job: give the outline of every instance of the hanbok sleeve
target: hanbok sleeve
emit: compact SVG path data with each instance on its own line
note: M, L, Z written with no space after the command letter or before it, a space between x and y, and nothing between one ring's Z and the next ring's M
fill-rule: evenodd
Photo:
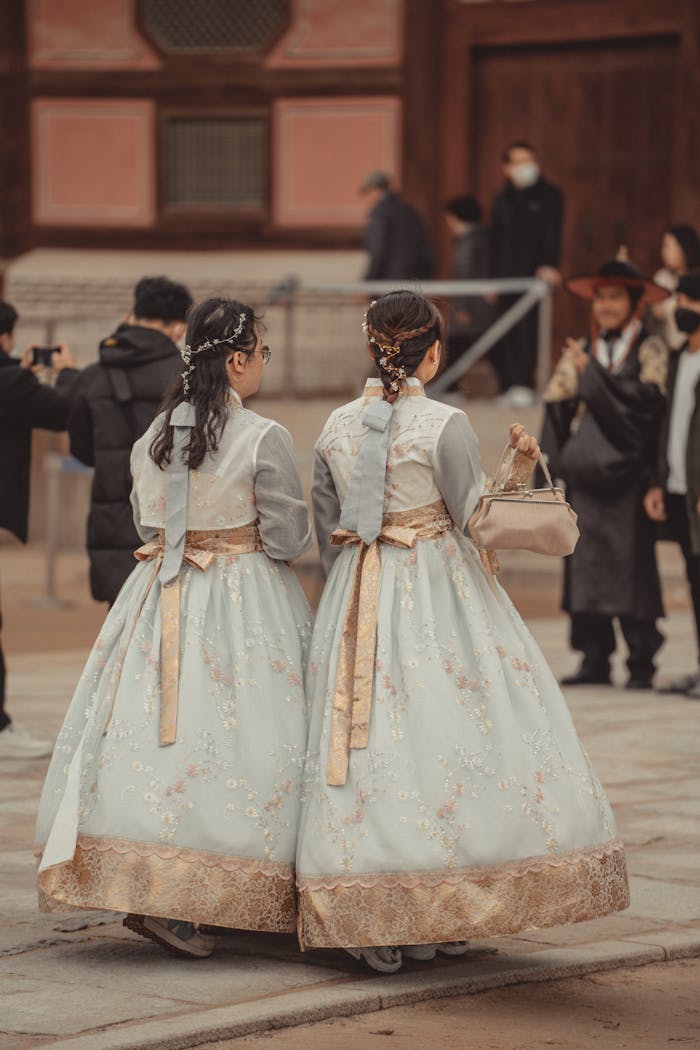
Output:
M485 487L485 478L481 463L478 439L466 415L462 412L455 412L447 420L443 427L435 449L434 467L435 481L450 514L457 527L464 531Z
M263 549L271 558L279 560L292 560L302 554L310 545L312 536L308 512L294 456L291 437L286 429L276 424L266 429L259 440L255 457L255 469L254 492L259 521L259 528Z
M314 448L312 483L312 502L314 522L322 567L327 576L341 548L331 544L330 537L339 524L341 509L340 503L331 472L318 444Z
M144 525L141 521L140 507L136 483L135 479L139 470L139 465L142 453L140 447L140 442L133 447L130 459L130 467L132 479L132 487L130 495L130 500L132 508L134 525L137 532L141 540L146 543L153 539L157 536L158 531L155 527Z

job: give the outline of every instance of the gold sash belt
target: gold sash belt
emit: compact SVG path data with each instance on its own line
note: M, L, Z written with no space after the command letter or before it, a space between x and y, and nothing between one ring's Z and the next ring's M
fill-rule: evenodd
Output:
M377 635L377 597L381 565L380 544L385 543L408 549L413 547L418 540L431 538L452 529L453 523L443 500L412 510L385 515L380 535L367 546L354 531L336 529L330 538L333 545L360 544L360 549L354 574L349 604L344 623L336 677L327 776L327 785L338 786L346 783L350 749L364 749L368 743Z
M180 639L180 574L161 589L161 649L160 653L161 685L159 744L164 747L176 741L179 676ZM183 560L205 573L216 558L228 555L238 555L261 551L262 546L257 521L240 527L218 530L187 530ZM138 561L155 560L155 565L129 634L129 641L162 562L164 553L164 533L160 529L158 537L134 551ZM116 685L105 730L111 721Z

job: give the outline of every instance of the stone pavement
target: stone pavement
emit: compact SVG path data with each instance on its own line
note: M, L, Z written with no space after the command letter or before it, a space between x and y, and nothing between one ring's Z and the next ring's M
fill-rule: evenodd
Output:
M46 765L44 761L7 762L0 771L0 823L3 849L0 859L0 946L3 1000L0 1015L0 1047L13 1050L41 1046L79 1050L155 1047L187 1047L264 1029L376 1010L403 1003L700 954L700 869L698 865L700 794L698 751L700 703L645 693L630 693L618 688L569 690L568 697L579 732L610 795L627 848L633 887L630 910L601 920L480 943L466 959L407 964L400 974L388 978L369 975L339 952L298 953L292 937L233 933L223 938L211 959L191 963L168 955L123 929L117 916L107 913L40 914L36 909L32 839L34 814ZM85 650L26 653L12 657L12 708L30 728L56 733L85 655ZM667 621L668 642L662 654L660 675L664 677L691 666L693 650L689 614L678 610ZM557 674L570 668L573 660L565 645L566 621L554 618L531 620L531 627ZM624 681L624 670L618 663L615 680Z

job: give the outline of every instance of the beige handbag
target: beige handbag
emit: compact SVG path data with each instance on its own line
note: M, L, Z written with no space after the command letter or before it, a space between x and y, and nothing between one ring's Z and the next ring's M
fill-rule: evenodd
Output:
M554 486L547 465L541 455L540 462L548 487L539 489L529 489L521 484L508 491L508 477L516 452L507 445L494 476L496 484L509 449L512 454L511 463L501 487L483 494L469 524L471 537L479 548L487 551L516 549L557 556L565 556L572 553L579 537L576 514L565 499L563 491Z

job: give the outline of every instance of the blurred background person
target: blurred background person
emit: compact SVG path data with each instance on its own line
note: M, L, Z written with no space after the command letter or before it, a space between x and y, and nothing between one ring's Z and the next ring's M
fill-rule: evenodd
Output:
M646 493L644 504L651 521L662 523L661 538L677 542L684 557L694 616L698 649L698 669L689 674L683 674L666 685L659 691L683 694L692 699L700 699L700 268L681 276L676 287L677 305L674 318L677 329L683 334L684 342L681 348L671 352L668 379L668 399L661 425L656 483Z
M669 298L649 307L645 323L648 330L661 336L671 349L679 349L685 345L687 338L686 333L679 330L675 322L675 311L677 304L675 294L679 281L688 271L700 266L700 237L694 227L688 224L680 224L666 228L663 234L660 253L663 265L654 275L654 281L672 293Z
M156 415L164 393L183 368L177 343L183 336L192 298L186 286L161 277L143 277L135 287L132 314L99 346L99 361L83 370L71 394L71 409L68 427L72 454L83 463L94 467L87 531L91 591L94 599L112 604L134 566L133 551L142 544L134 525L130 498L131 488L130 457L133 444L148 428Z
M505 184L494 199L491 220L491 272L493 277L538 277L555 287L562 281L559 270L564 209L563 193L542 175L535 149L527 141L516 141L506 147L501 158ZM529 407L534 403L535 371L537 356L537 312L534 308L503 337L491 354L491 359L499 377L503 404L519 408ZM504 311L518 299L518 295L500 296L501 305Z
M483 211L477 199L471 194L448 199L444 207L444 218L453 237L451 277L458 280L481 279L490 277L490 255L489 232L483 221ZM448 334L446 352L446 363L448 367L462 355L493 322L495 307L481 295L452 298L448 322ZM448 389L455 392L458 388L458 384L455 380Z
M31 437L34 428L56 431L65 431L68 417L67 393L77 376L72 355L65 343L44 350L43 360L50 361L50 365L35 362L37 348L29 346L20 359L11 356L15 344L14 331L18 313L10 303L0 300L0 528L7 529L23 543L27 542L30 486ZM6 710L6 667L0 640L0 758L18 758L45 757L51 754L52 742L34 737L23 727L12 721ZM49 372L56 379L55 387L39 381L39 376L45 377ZM0 611L0 630L2 626L2 616Z
M664 640L655 623L664 614L655 553L655 530L644 511L643 498L654 470L659 426L665 402L668 349L658 336L648 336L639 319L644 305L665 298L668 292L643 277L632 263L617 260L604 264L595 274L568 279L565 286L573 295L591 302L592 338L584 340L569 339L545 393L545 414L541 444L553 476L564 480L568 499L577 514L581 535L574 553L565 560L563 607L571 619L570 648L583 653L579 670L561 680L563 685L610 685L610 659L615 649L614 619L618 620L629 651L627 689L650 689L653 683L654 657Z
M434 254L423 222L414 208L405 201L392 189L389 177L385 172L373 171L364 179L359 192L367 199L368 211L364 234L365 246L369 256L368 266L364 276L364 280L401 279L431 279L435 271Z

